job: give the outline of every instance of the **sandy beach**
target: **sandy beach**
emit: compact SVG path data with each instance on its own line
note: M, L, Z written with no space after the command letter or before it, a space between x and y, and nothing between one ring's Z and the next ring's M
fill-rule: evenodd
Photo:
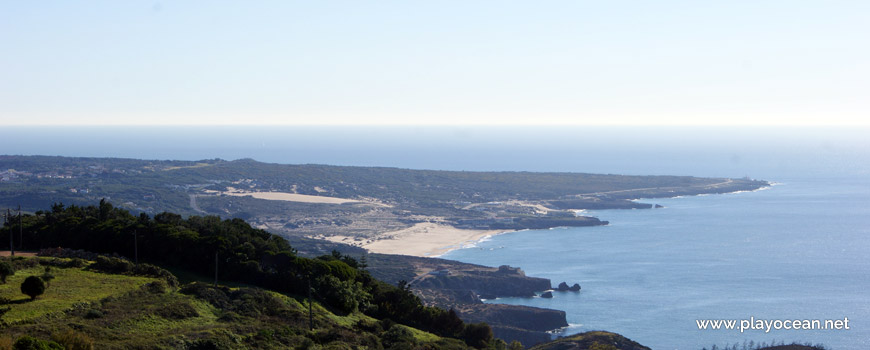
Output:
M310 203L333 204L356 203L361 203L361 201L350 199L334 197L310 195L306 195L294 193L280 192L262 192L244 191L236 189L232 187L228 187L228 191L223 191L223 192L208 190L203 192L214 195L226 195L243 197L248 196L259 199Z
M424 257L433 257L441 255L447 252L478 241L488 236L507 232L503 230L478 230L458 229L448 225L436 223L419 223L409 228L384 233L374 240L355 241L353 237L341 236L326 237L331 241L355 245L376 253L410 255Z

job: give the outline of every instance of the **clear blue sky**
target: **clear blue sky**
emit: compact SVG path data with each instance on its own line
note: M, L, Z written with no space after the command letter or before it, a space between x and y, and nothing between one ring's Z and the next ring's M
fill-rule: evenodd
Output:
M870 124L870 1L421 1L107 1L5 1L0 4L0 125L29 124L621 124L637 125L712 124L764 125Z

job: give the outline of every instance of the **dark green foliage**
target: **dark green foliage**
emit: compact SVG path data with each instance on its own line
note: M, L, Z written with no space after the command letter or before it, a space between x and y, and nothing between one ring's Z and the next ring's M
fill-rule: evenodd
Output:
M491 328L484 323L475 323L473 324L466 324L462 334L462 339L469 345L478 348L484 348L493 338L493 334Z
M173 288L177 288L179 284L178 279L169 271L154 265L143 263L141 263L134 266L132 272L134 275L147 276L161 278L165 285L165 287Z
M187 350L218 350L231 349L228 345L221 341L216 339L198 339L194 341L187 345Z
M399 325L394 325L381 335L382 343L386 349L413 349L416 344L416 340L412 332L406 327Z
M324 275L317 278L315 291L316 290L320 299L333 306L340 311L347 313L358 310L361 303L364 309L368 309L371 296L364 289L361 283L353 280L347 280L343 281L336 277L329 275Z
M105 315L104 314L101 310L95 309L89 309L85 315L84 314L84 318L89 319L96 319L101 318Z
M15 350L64 350L64 347L57 343L53 341L46 341L42 340L29 336L22 336L14 343L13 348Z
M20 287L21 292L31 297L31 299L36 299L37 296L42 295L45 291L46 287L44 282L41 278L34 276L28 276L22 283Z
M95 263L90 266L91 269L108 273L117 274L122 274L131 273L133 270L134 264L127 260L112 257L98 256L95 261Z
M79 268L83 267L87 264L86 260L78 258L67 259L63 259L48 257L40 257L39 262L40 265L57 267L64 268Z
M143 289L151 293L157 294L161 294L166 292L169 286L168 286L166 282L162 280L158 280L150 283L144 284Z
M5 261L0 261L0 282L5 283L6 283L8 275L9 276L14 275L15 271L10 263L9 263Z
M36 241L37 236L45 246L72 248L104 254L123 252L133 254L132 232L136 232L139 259L165 266L173 266L206 276L214 276L215 254L218 258L219 280L245 283L285 293L307 296L311 285L314 299L335 312L347 313L359 310L373 317L390 320L446 337L460 337L476 347L487 340L482 329L473 328L476 332L468 332L455 314L438 308L424 306L405 284L394 286L377 281L366 271L360 269L360 263L355 259L337 252L312 259L297 256L295 250L282 238L252 227L241 219L222 220L215 216L185 218L173 213L160 213L152 218L146 215L133 216L125 210L115 208L104 200L99 205L86 207L53 205L51 211L29 218L32 228L24 241ZM248 289L237 291L194 285L185 287L182 292L200 297L241 317L281 317L282 303L262 290ZM135 265L128 260L115 257L94 256L95 263L88 268L109 273L134 274L160 277L172 288L178 281L170 273L155 265L143 264ZM183 306L178 309L160 310L159 315L169 318L196 317ZM161 286L153 285L145 289L159 294ZM46 264L61 264L56 261L46 259ZM224 313L231 320L233 314Z

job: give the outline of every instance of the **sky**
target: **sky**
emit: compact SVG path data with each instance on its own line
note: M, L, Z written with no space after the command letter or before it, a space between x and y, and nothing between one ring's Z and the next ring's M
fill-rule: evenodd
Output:
M715 1L140 1L0 1L0 125L568 125L870 125L870 1L735 0Z

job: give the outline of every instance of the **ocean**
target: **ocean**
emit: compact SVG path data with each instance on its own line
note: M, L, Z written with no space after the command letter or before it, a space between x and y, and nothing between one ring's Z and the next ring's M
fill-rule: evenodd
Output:
M422 169L509 171L552 171L650 175L662 174L725 177L749 177L771 181L776 185L761 191L638 201L664 205L664 209L588 211L584 213L611 222L609 226L523 231L495 236L465 248L449 252L444 258L496 266L504 264L521 267L529 275L549 278L554 282L580 283L581 293L556 293L554 298L503 298L487 302L530 305L565 310L571 326L560 333L564 335L591 330L611 330L655 349L701 349L747 342L821 342L831 349L867 349L870 341L870 173L870 132L867 128L566 127L479 127L4 127L0 132L0 154L48 155L196 160L252 158L264 162L380 166ZM766 320L849 320L849 330L699 330L699 320L747 320L751 318Z

